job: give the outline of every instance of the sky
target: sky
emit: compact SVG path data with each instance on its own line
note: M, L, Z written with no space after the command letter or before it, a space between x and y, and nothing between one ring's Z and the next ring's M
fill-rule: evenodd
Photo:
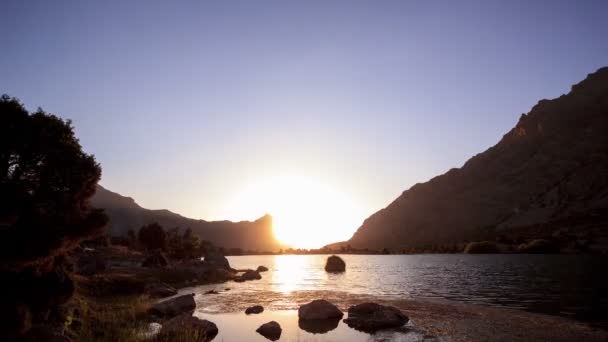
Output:
M585 76L608 63L608 1L136 1L42 1L2 0L0 15L0 91L19 98L31 111L38 107L72 120L84 150L95 155L103 169L102 184L109 189L135 198L145 208L165 208L193 218L243 220L264 215L264 205L242 205L243 189L257 189L277 178L308 177L349 198L357 221L384 207L412 185L464 164L467 159L496 143L539 99L558 97Z

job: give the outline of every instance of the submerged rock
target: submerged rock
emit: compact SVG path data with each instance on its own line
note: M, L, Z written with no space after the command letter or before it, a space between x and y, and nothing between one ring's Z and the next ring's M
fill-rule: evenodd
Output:
M298 310L298 316L300 320L313 320L336 319L341 319L344 314L336 306L329 302L321 299L322 300L314 300L307 304L302 305Z
M252 314L258 314L263 312L264 310L264 308L260 305L256 305L251 307L250 307L245 310L245 312L247 315Z
M256 271L259 272L264 272L268 271L268 268L264 266L260 265L261 266L258 266Z
M163 317L173 317L185 313L194 311L196 307L196 304L194 300L194 294L188 294L166 300L156 304L150 309L150 313Z
M189 314L183 314L169 320L163 324L160 333L161 337L166 338L169 340L184 340L187 338L188 341L211 341L218 333L218 328L213 322L200 319Z
M76 266L76 273L80 275L90 276L104 271L107 269L107 265L104 259L100 255L90 254L84 254L77 259Z
M158 268L167 266L169 263L168 258L160 251L156 251L144 259L142 263L142 267Z
M348 311L348 318L343 321L350 327L362 331L370 333L383 329L394 328L401 327L409 321L409 318L398 309L391 306L385 306L375 303L364 303L349 307Z
M256 331L257 332L268 339L274 341L278 340L281 336L282 330L279 324L275 321L271 321L260 326Z
M339 272L344 272L346 266L344 261L339 257L335 255L331 255L333 256L328 257L325 267L326 272L336 273Z
M177 290L175 288L164 283L153 283L145 285L144 292L151 297L156 297L160 298L172 296L177 294Z

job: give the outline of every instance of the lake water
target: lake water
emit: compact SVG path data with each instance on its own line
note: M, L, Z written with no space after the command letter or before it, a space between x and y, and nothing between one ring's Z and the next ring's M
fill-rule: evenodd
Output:
M595 256L559 255L470 255L460 254L428 255L341 255L347 266L346 272L339 274L329 274L324 271L325 255L228 256L231 266L237 269L254 269L261 265L268 267L270 271L262 273L262 280L240 283L230 282L225 284L204 286L194 289L199 293L197 315L210 319L220 325L233 326L231 320L253 323L251 330L263 320L267 321L271 318L289 326L297 325L297 309L300 304L321 296L339 302L350 297L392 299L410 298L414 299L447 300L473 304L505 307L574 318L579 320L595 322L605 326L608 310L608 258ZM369 336L352 330L341 323L334 332L339 340L366 341ZM242 320L244 307L261 303L266 309L264 316ZM305 336L289 335L297 340L315 340L319 335L309 334ZM226 340L239 339L239 334L218 336ZM219 295L201 295L210 288L219 291ZM307 334L299 329L284 330L288 333ZM408 334L403 340L417 340Z

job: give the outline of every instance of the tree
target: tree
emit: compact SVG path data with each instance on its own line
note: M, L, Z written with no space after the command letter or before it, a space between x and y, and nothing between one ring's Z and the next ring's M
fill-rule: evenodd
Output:
M83 152L70 121L65 121L40 109L30 114L17 99L2 95L0 99L0 277L3 281L3 290L0 296L0 334L14 336L25 332L31 323L44 320L49 309L68 300L73 292L73 284L64 267L64 255L82 241L100 236L108 220L103 211L90 208L89 199L93 196L102 171L93 156Z
M162 226L157 223L153 223L151 224L142 226L138 233L138 239L140 242L146 249L151 250L160 249L165 250L167 237L165 232Z
M183 245L184 257L191 259L203 256L199 252L199 248L200 240L198 236L194 234L190 228L185 230L182 240Z

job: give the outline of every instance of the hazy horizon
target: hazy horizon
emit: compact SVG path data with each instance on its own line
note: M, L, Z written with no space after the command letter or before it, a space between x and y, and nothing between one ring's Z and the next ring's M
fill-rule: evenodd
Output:
M135 199L142 207L171 210L188 217L210 220L253 220L281 206L303 206L299 212L290 214L291 225L302 220L303 213L321 210L331 203L345 203L329 219L342 236L354 232L364 218L387 205L404 190L462 164L472 156L495 144L539 99L559 97L587 75L608 63L607 23L608 3L600 1L565 1L490 3L484 1L448 2L316 2L299 5L280 2L242 2L235 4L184 2L174 5L161 2L105 2L86 7L76 1L60 3L8 1L0 14L5 49L0 59L6 70L0 78L0 92L19 98L30 109L41 108L73 121L84 150L95 155L103 169L102 186Z

